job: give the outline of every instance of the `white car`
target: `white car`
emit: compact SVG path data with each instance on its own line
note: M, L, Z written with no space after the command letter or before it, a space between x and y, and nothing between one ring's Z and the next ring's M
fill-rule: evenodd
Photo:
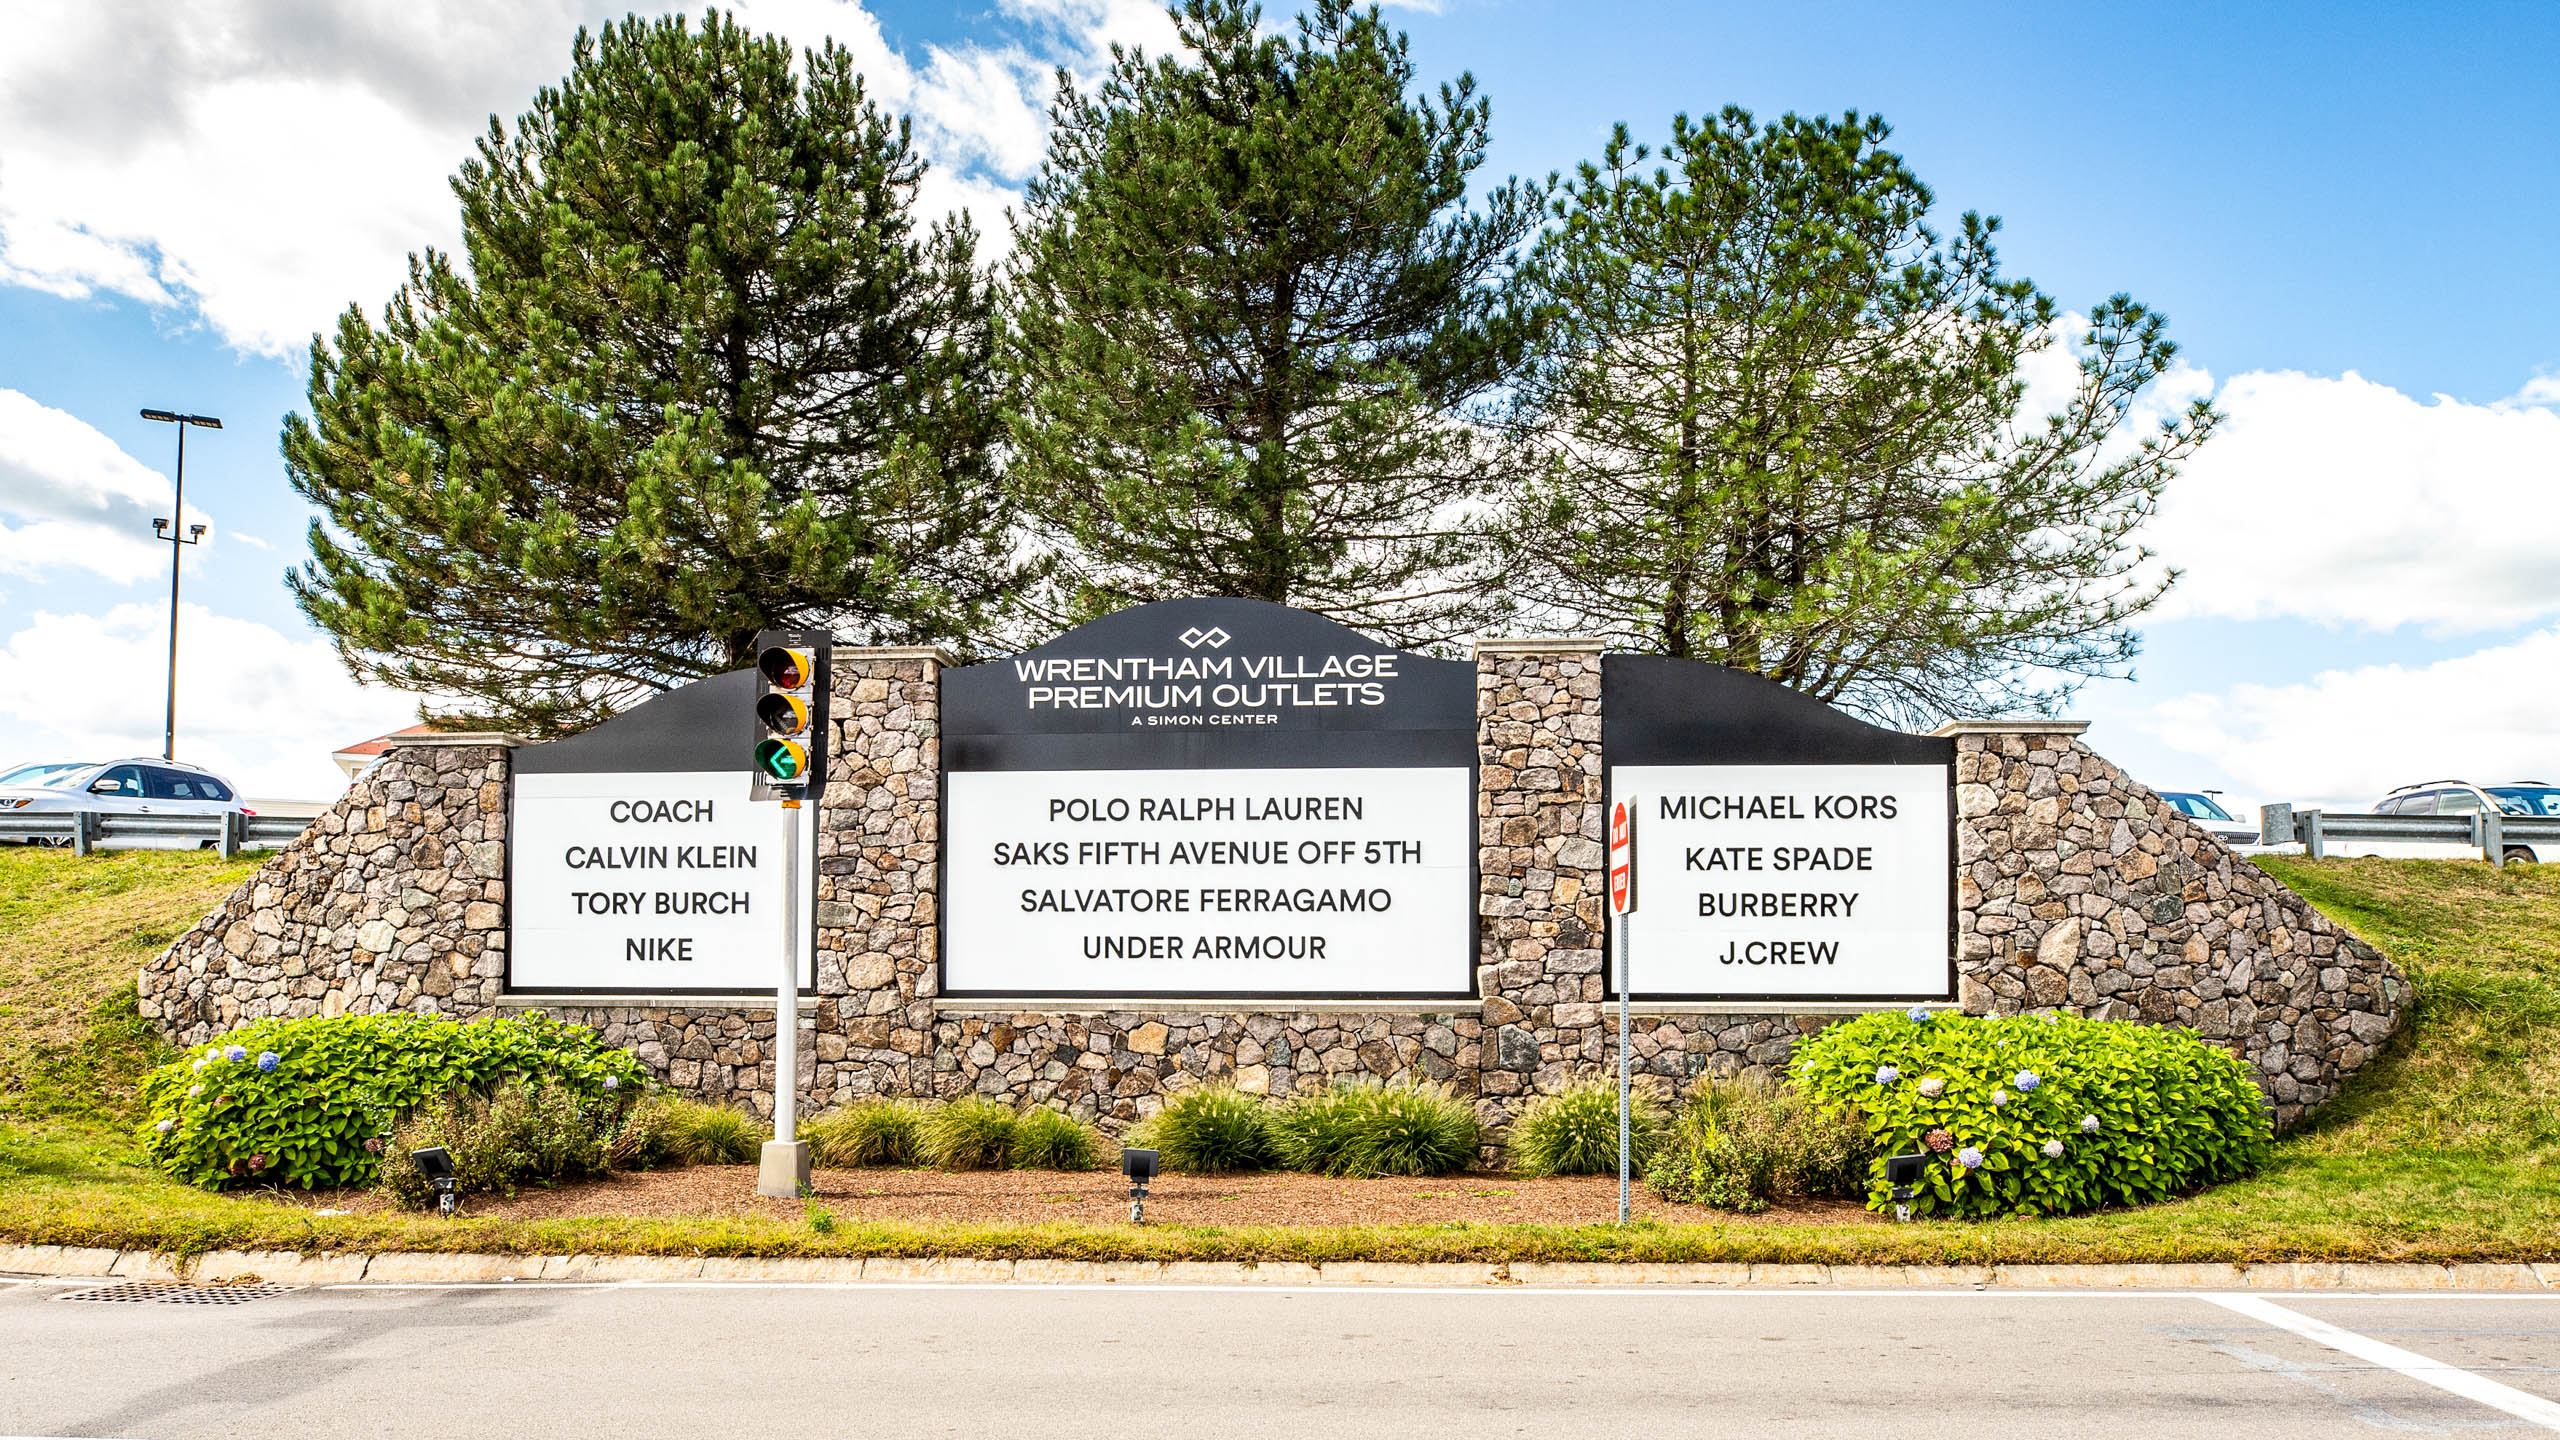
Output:
M232 812L252 814L226 780L203 767L151 757L101 762L64 762L24 765L0 774L0 814L11 815L87 811L113 815L216 815ZM150 842L167 847L214 846L214 840L180 840Z
M2560 787L2546 781L2516 781L2501 785L2483 785L2448 779L2400 787L2375 804L2372 813L2386 815L2474 816L2492 808L2506 815L2542 818L2560 817ZM2405 858L2477 858L2478 850L2467 843L2447 841L2365 841L2329 845L2331 854L2387 856ZM2537 863L2546 859L2560 860L2560 845L2509 839L2503 844L2504 863Z
M2259 826L2239 820L2220 804L2214 792L2164 792L2158 792L2161 799L2184 814L2198 826L2235 849L2242 846L2257 847L2261 839Z

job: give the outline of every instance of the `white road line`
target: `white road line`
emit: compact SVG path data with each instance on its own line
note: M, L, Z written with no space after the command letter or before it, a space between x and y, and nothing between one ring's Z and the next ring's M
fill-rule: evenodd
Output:
M2197 1297L2442 1390L2488 1406L2547 1429L2560 1431L2560 1403L2536 1396L2473 1373L2299 1313L2258 1296L2227 1293L2205 1293Z

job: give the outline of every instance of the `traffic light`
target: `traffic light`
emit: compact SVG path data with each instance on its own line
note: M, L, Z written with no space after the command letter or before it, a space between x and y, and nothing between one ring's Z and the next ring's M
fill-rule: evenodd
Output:
M759 635L752 763L755 798L798 794L813 778L823 784L828 639L824 632L769 631Z

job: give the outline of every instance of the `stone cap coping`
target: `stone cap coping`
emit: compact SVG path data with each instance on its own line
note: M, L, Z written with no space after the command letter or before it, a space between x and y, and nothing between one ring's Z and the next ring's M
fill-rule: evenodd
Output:
M537 742L505 732L493 731L444 731L401 737L386 746L386 751L409 748L467 748L484 747L515 748L529 746Z
M710 995L614 993L557 993L505 992L495 1002L500 1010L633 1009L665 1009L756 1012L769 1014L775 1009L774 994ZM797 1008L803 1012L813 1012L823 1000L837 997L802 995Z
M866 646L838 644L833 647L835 655L848 658L894 660L930 660L946 668L955 668L958 663L954 655L942 646Z
M1599 637L1515 637L1480 639L1473 644L1472 653L1477 656L1559 653L1584 654L1601 652L1607 648L1608 641Z
M2078 736L2089 728L2090 722L2064 719L1970 719L1950 721L1929 732L1934 737L1952 737L1970 735L1988 735L2029 734Z

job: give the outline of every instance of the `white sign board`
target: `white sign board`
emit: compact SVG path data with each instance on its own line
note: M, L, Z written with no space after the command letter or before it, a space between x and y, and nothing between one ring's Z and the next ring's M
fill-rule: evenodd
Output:
M514 990L633 990L659 993L770 992L778 985L784 930L782 858L786 812L802 823L804 865L799 887L803 985L812 983L815 805L787 812L777 803L751 801L749 773L738 771L635 773L532 773L516 775L510 886L512 926L509 985Z
M1634 876L1645 907L1630 919L1638 996L1722 999L1821 997L1898 1000L1947 998L1951 987L1950 808L1945 767L1923 765L1614 766L1612 791L1641 797L1643 839Z
M1406 768L951 771L945 778L945 863L951 904L945 922L945 992L962 994L1135 996L1304 995L1343 996L1465 993L1472 977L1472 773L1463 767Z

